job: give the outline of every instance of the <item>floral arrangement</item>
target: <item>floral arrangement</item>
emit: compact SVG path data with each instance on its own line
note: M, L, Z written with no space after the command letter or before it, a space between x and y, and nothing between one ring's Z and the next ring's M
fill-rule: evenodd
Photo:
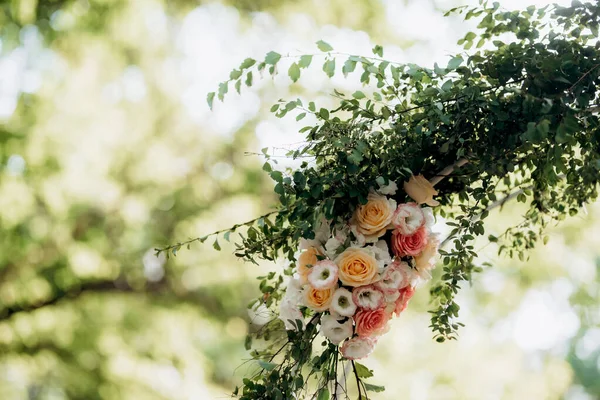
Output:
M404 190L415 202L397 204L393 197L397 191L397 185L393 182L370 191L365 205L357 205L350 220L334 224L322 217L312 240L302 239L294 273L281 300L279 318L285 323L286 329L294 330L299 328L296 321L317 314L320 325L320 333L334 345L341 345L341 355L347 359L354 360L365 358L371 353L378 338L389 330L389 322L392 317L398 317L406 308L417 287L423 282L431 278L430 272L435 266L435 259L440 241L439 236L432 231L434 220L432 209L421 204L438 205L432 196L437 193L429 182L422 176L413 177L404 184Z
M183 247L213 238L213 248L220 250L219 238L228 242L233 231L239 233L234 254L247 262L289 262L289 266L259 278L260 296L249 304L250 312L269 312L273 319L250 332L245 342L256 368L232 394L244 400L315 398L321 400L351 397L347 382L352 368L359 400L369 398L368 392L382 392L383 387L364 382L374 374L357 360L368 356L392 319L402 313L416 289L431 276L436 254L440 254L439 270L429 286L432 337L439 343L457 339L459 308L455 296L486 264L478 260L477 241L497 246L498 254L525 259L529 250L547 239L546 228L573 214L598 196L600 179L600 92L599 3L574 1L570 7L551 6L513 11L503 10L497 2L481 1L479 7L457 7L447 14L463 14L466 19L479 19L476 32L469 32L458 42L465 50L433 68L383 59L384 48L376 44L371 57L341 53L324 41L317 41L318 54L283 55L271 50L263 59L246 58L207 99L210 108L217 99L222 101L232 87L240 94L243 85L252 87L255 76L274 76L284 70L295 83L316 58L323 61L320 69L330 78L340 72L346 77L357 77L365 89L346 94L334 89L335 107L325 108L305 99L279 100L270 110L280 119L295 112L297 122L310 115L313 123L300 129L307 140L286 155L302 162L298 168L278 169L267 147L259 154L266 159L262 169L271 177L278 200L277 209L253 220L204 236L190 239L157 250L174 256ZM524 206L523 221L500 232L486 233L485 218L514 198ZM451 229L443 243L433 231L432 206ZM401 192L395 183L405 182Z

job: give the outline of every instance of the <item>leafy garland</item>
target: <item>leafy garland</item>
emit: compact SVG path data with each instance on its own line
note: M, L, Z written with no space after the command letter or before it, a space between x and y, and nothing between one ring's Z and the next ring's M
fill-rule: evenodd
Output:
M488 235L489 241L498 243L499 253L522 258L540 240L547 241L544 231L548 225L577 213L581 206L597 198L600 175L600 93L600 51L599 46L600 4L574 1L571 7L548 6L538 9L532 6L522 11L506 11L484 2L477 8L459 7L448 12L479 19L478 33L470 32L460 41L466 52L451 58L445 68L437 65L432 69L384 60L382 46L374 46L374 57L341 54L323 41L316 42L321 53L314 55L284 56L272 51L261 61L248 58L207 99L211 108L215 99L223 100L231 85L240 93L242 85L252 86L255 73L275 75L284 61L291 61L286 73L294 83L317 56L325 58L321 68L329 78L338 73L340 58L344 77L359 71L360 81L368 90L345 94L334 90L339 103L336 109L318 108L312 101L305 105L300 99L279 102L270 109L279 118L295 111L298 122L311 113L318 122L299 131L307 135L307 143L287 155L292 158L304 160L298 170L276 171L275 162L264 148L264 170L273 178L280 203L278 210L226 230L156 250L174 255L183 247L215 236L214 247L219 250L219 235L228 240L231 232L241 231L235 254L248 262L286 260L290 263L283 271L260 278L261 296L249 307L275 309L285 296L284 277L295 275L300 240L314 240L322 216L335 223L351 220L356 208L366 204L372 190L390 182L406 182L412 175L422 174L437 186L439 206L435 210L453 229L444 243L450 250L440 250L443 271L440 280L431 287L432 309L431 327L438 342L456 338L459 305L453 300L462 282L471 280L472 274L482 269L475 262L474 238L485 235L484 221L491 210L515 198L529 207L522 222L498 236ZM312 397L320 400L344 394L348 398L345 382L351 366L360 399L367 398L367 391L384 390L362 381L373 373L359 363L343 358L337 345L324 340L320 353L313 350L322 313L304 310L306 321L297 320L297 330L283 330L284 323L276 317L246 339L250 350L253 337L265 342L251 354L260 364L255 375L244 380L244 390L233 393L244 399L271 399L298 398L309 391L308 380L318 382ZM401 204L409 199L400 191L393 199Z

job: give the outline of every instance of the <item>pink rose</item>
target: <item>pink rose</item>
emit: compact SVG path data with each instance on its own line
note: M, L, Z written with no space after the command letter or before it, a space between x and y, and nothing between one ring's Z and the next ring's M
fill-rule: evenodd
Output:
M391 241L393 253L398 257L407 256L416 256L424 249L428 242L428 233L426 227L422 226L412 235L402 235L399 230L394 230Z
M354 319L356 326L356 333L361 337L367 337L378 336L385 333L390 316L383 307L375 310L368 310L366 309L360 310L355 314Z
M411 286L406 287L399 290L400 295L396 301L396 307L394 311L397 316L399 316L401 312L405 310L407 306L409 301L415 292L415 288Z

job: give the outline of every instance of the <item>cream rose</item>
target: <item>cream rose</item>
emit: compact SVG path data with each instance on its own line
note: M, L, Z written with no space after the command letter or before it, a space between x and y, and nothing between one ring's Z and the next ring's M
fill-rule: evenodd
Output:
M367 285L379 279L379 270L377 260L371 255L359 248L352 247L347 249L334 260L339 269L338 276L344 285L355 287Z
M368 202L357 207L353 216L352 223L360 234L364 235L367 242L374 242L386 232L388 226L391 222L393 214L396 208L396 202L387 198L386 196L379 195L375 193L370 193L368 197Z
M309 286L305 289L304 294L304 301L305 305L315 311L320 312L327 310L330 306L333 298L333 294L336 288L322 289L316 289Z
M436 191L431 183L425 178L421 175L416 176L412 176L408 181L404 183L404 191L414 200L419 204L426 204L430 206L438 206L439 202L433 199L433 195L434 196L438 195L438 191Z
M315 247L310 247L300 253L297 264L297 269L300 279L302 283L306 283L308 280L308 276L313 266L320 260L316 257L322 255L320 251Z

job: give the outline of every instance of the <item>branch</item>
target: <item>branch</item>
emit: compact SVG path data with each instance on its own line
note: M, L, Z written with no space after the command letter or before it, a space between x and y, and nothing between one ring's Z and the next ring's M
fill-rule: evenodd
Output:
M462 158L457 161L451 165L445 168L436 175L429 180L433 187L447 177L451 175L454 170L459 168L468 163L470 161L466 158Z
M64 299L71 299L76 298L85 292L119 292L123 293L142 292L156 292L161 290L167 288L166 281L162 281L150 284L143 289L139 290L132 287L125 280L101 280L103 281L85 282L65 290L56 291L52 297L33 304L14 304L0 311L0 321L6 320L19 313L26 312L31 312L47 306L53 305Z
M356 380L357 384L358 394L358 400L362 400L363 398L360 383L360 379L357 372L355 364L355 363L352 359L351 363Z

